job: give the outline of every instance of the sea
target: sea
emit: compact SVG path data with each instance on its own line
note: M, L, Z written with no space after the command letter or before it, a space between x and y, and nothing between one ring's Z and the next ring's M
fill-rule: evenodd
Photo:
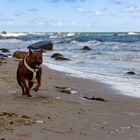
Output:
M96 32L98 33L92 32L69 32L65 33L57 32L45 32L25 33L21 33L9 33L0 35L0 48L6 48L10 50L9 57L11 57L14 51L21 50L28 51L27 46L40 41L45 41L49 40L49 41L53 42L53 51L47 51L43 53L43 63L51 69L64 72L69 75L86 79L97 80L105 83L109 85L113 88L118 90L120 94L137 98L140 98L140 33L136 32L114 32L110 33L104 32L106 33ZM70 61L56 61L50 57L55 53L60 53L65 57L70 59ZM91 50L85 50L81 49L85 46L91 47ZM135 74L126 74L131 71Z

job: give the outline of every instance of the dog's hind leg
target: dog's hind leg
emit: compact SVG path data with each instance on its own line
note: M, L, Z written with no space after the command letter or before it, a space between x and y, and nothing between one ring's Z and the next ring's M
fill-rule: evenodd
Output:
M22 89L22 95L26 95L24 86L25 85L21 84L20 85Z

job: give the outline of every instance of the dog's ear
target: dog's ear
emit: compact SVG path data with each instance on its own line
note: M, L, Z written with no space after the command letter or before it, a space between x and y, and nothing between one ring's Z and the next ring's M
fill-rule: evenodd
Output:
M44 51L43 47L42 49L39 49L38 52L43 53Z
M29 55L33 54L32 50L29 48Z

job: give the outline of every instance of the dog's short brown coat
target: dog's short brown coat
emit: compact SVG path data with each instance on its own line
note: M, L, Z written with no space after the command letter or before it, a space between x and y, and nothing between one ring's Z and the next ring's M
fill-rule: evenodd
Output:
M29 53L24 51L16 51L13 53L13 57L16 58L20 59L24 59Z
M17 73L17 80L19 85L21 86L22 90L22 95L28 95L26 96L31 97L30 93L30 89L31 89L34 83L34 81L32 81L33 76L33 72L32 72L25 66L24 62L25 60L24 60L20 61L20 62L18 66ZM38 69L38 71L36 73L37 86L33 89L37 92L38 91L40 86L41 86L41 79L42 71L42 67L39 66L41 65L43 60L42 55L42 51L37 52L33 52L30 50L29 49L29 54L26 58L26 60L27 65L33 69Z

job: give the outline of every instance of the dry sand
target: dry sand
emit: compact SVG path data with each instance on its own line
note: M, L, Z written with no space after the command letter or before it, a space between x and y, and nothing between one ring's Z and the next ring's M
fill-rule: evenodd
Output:
M126 96L120 95L118 91L113 90L110 86L100 82L96 81L86 80L78 78L72 77L67 76L63 73L48 69L47 67L43 66L42 85L39 92L35 93L32 89L31 93L33 97L29 98L21 95L21 89L17 83L16 78L16 72L18 61L11 59L7 59L5 63L0 65L0 140L140 140L140 99L130 98ZM81 97L90 97L95 96L106 100L108 102L104 102L96 100L88 100ZM55 87L67 87L71 89L73 94L66 93L61 90Z

